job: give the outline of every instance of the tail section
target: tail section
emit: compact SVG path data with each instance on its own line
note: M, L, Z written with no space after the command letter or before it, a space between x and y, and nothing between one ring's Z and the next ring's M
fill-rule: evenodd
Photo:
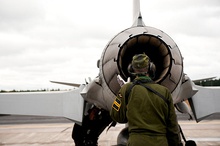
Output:
M140 0L133 0L133 25L131 26L135 27L140 26L145 26L144 22L143 22L140 9Z

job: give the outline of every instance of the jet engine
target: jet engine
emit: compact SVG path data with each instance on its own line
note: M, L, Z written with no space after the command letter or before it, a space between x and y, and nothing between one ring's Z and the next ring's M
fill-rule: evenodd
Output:
M167 87L171 92L173 97L174 103L179 102L178 92L182 82L183 74L183 59L177 45L167 34L162 31L152 27L142 26L138 26L134 27L131 27L121 32L114 37L106 46L99 61L99 65L100 73L96 80L91 84L91 88L88 87L84 93L83 97L87 100L99 107L110 110L113 101L120 87L117 81L117 76L119 73L124 80L130 77L129 73L127 69L129 64L131 63L132 57L136 54L144 53L148 55L150 59L156 66L156 71L154 80L155 82ZM84 96L86 92L87 96Z

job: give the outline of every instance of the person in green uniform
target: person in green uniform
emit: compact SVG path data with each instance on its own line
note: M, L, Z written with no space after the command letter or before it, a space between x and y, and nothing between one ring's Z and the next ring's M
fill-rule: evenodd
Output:
M133 70L132 72L136 77L133 82L127 83L122 86L117 95L112 105L112 110L111 108L110 114L113 120L120 123L128 123L129 136L128 141L128 146L182 146L180 135L179 128L171 94L169 90L165 87L155 83L153 81L149 76L150 64L150 60L148 56L144 54L139 54L134 56L130 65L130 69Z

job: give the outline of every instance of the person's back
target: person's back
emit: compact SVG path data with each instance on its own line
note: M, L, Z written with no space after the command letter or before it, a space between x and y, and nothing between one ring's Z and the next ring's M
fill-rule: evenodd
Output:
M170 115L169 106L173 106L173 104L170 93L169 93L168 89L160 85L152 83L144 83L144 84L160 93L162 95L163 95L168 102L166 102L160 97L153 92L148 90L144 86L140 85L135 85L132 89L129 94L127 108L127 112L126 114L129 126L129 145L133 145L134 144L135 146L142 145L148 145L152 146L156 145L157 146L161 145L165 146L168 145L167 138L167 132L168 118L172 118L172 120L176 121L176 116L177 115L173 114L174 117L170 117ZM128 84L123 88L127 88L124 90L128 90L129 87L130 89L131 84ZM136 79L137 80L141 81L141 77ZM173 111L170 112L173 113ZM175 126L178 127L178 125Z
M158 84L153 83L150 77L148 77L148 70L150 67L149 59L147 55L144 54L134 55L131 65L131 69L134 71L133 75L136 75L136 78L133 83L128 83L122 86L122 87L119 91L113 104L111 112L110 112L112 119L120 123L124 123L128 122L129 134L128 145L131 146L178 146L181 142L179 134L179 129L176 117L176 115L171 94L167 88L162 86Z
M167 103L166 103L159 97L152 92L147 91L146 88L140 85L135 85L130 93L130 95L128 101L129 101L127 105L127 118L129 122L129 128L130 132L136 131L139 129L145 129L147 134L148 132L152 134L152 132L159 135L167 133L166 132L166 120L168 117L169 110ZM156 86L159 91L163 91L163 95L167 94L166 93L166 90L165 90L156 84L147 83L146 85L151 87L155 89ZM167 95L166 98L168 98Z

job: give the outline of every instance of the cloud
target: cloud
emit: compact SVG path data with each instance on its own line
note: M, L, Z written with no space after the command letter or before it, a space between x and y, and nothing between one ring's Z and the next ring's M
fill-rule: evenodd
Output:
M100 0L82 0L78 1L66 0L61 1L57 0L11 0L3 1L0 1L0 69L0 89L27 89L54 88L69 88L65 86L51 84L48 80L53 80L79 83L83 83L86 77L95 77L99 71L96 65L97 60L101 57L102 52L107 43L118 33L132 25L132 1L122 0L110 0L106 1ZM217 28L220 26L220 2L217 0L208 1L204 0L187 1L183 0L177 2L173 0L163 1L159 0L151 1L147 1L141 0L141 11L145 24L162 30L174 39L179 47L184 59L184 71L193 79L219 75L219 55L220 29Z
M38 21L42 20L43 19L44 9L43 9L38 1L34 1L24 0L20 1L14 0L6 0L8 1L1 0L0 3L0 19L1 17L0 27L1 31L14 30L20 31L21 30L27 29L29 26L36 25Z

